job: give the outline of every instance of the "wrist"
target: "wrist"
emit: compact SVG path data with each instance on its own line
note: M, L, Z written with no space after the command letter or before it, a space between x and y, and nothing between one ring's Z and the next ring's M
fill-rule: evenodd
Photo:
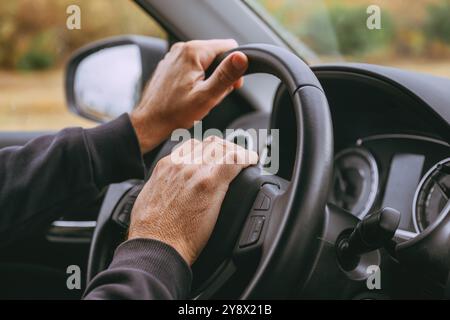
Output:
M132 240L141 239L145 239L154 240L165 244L173 248L183 259L188 265L188 266L192 266L195 260L194 255L186 247L181 241L173 241L169 239L165 239L161 237L154 235L144 234L137 232L130 232L129 237L128 235L127 241Z
M149 120L149 118L142 114L141 110L134 110L130 115L130 119L138 140L140 149L143 155L147 153L153 149L163 140L164 134L163 130L158 127L158 122L156 121Z

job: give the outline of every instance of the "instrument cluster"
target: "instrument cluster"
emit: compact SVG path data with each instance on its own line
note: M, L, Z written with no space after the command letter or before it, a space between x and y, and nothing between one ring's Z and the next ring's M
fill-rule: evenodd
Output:
M330 202L352 213L360 219L372 211L385 207L392 207L400 211L402 215L400 226L400 233L407 234L406 238L411 238L425 230L443 214L450 210L450 146L445 142L425 137L408 135L380 135L359 139L352 145L337 152L335 157L333 182L329 198Z

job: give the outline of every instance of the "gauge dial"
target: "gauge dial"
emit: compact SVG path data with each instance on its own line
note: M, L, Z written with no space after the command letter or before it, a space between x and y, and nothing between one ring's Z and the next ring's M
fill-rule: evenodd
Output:
M337 154L335 158L333 182L332 188L329 199L330 202L340 207L349 211L359 218L364 217L370 210L375 200L378 189L379 177L378 168L375 159L369 151L359 147L346 149Z
M450 157L438 163L429 170L424 176L418 186L415 196L413 206L413 221L417 232L422 232L435 221L436 221L449 201L450 195Z

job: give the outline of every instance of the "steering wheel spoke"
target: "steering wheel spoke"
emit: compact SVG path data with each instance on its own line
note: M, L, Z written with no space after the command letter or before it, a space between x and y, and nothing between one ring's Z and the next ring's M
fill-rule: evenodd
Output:
M243 193L233 213L227 209L234 198L227 196L222 207L222 211L215 231L207 246L193 268L194 274L194 296L199 299L207 299L215 295L232 278L238 273L247 274L257 266L270 240L274 235L272 231L278 229L270 227L272 223L276 223L277 219L272 219L283 206L278 204L284 200L283 195L289 184L286 180L277 176L263 175L259 167L248 168L230 187L229 194L237 193L244 188L248 193ZM213 275L207 278L199 277L199 274L210 275L215 268ZM233 226L229 221L238 222ZM228 227L224 228L227 223Z

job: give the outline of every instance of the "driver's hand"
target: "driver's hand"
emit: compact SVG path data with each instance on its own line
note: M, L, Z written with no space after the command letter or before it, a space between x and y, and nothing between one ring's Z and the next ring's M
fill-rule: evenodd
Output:
M211 137L202 142L190 139L168 156L159 161L150 179L145 186L137 199L132 212L129 234L129 239L140 238L155 239L170 245L177 250L189 265L193 264L206 244L214 228L221 205L230 183L239 173L243 168L256 164L258 160L258 155L232 143L216 137Z
M236 47L237 43L233 40L209 40L205 41L193 41L175 44L159 64L144 92L142 100L136 110L131 113L131 120L137 134L142 153L150 151L168 136L176 128L190 128L196 120L200 120L229 93L234 89L243 86L243 80L242 76L248 67L247 57L242 52L236 52L227 57L209 78L205 80L205 72L217 56Z

